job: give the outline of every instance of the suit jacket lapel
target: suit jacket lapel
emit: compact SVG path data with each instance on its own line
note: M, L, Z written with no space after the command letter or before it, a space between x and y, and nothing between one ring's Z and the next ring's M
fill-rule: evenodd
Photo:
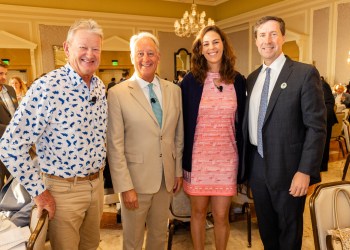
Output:
M162 128L164 128L165 124L165 119L167 116L168 111L169 113L169 108L170 104L169 103L171 98L170 97L169 84L163 80L158 78L160 83L162 95L162 113L163 111L162 120Z
M129 85L130 93L140 105L153 119L158 125L158 122L151 107L142 90L136 81L131 81L127 84Z
M293 70L292 67L292 62L291 60L287 58L285 63L279 75L273 90L270 97L266 113L264 122L267 120L273 109L275 105L282 90L281 85L283 83L288 83L287 81L289 77Z
M260 67L251 73L247 80L247 95L245 109L245 114L244 116L242 125L243 131L248 131L248 114L250 102L251 94L255 84L258 76L261 70L262 66L260 66Z
M16 110L18 106L18 102L16 96L16 92L14 91L15 90L7 87L8 93L13 104L15 109Z
M8 113L9 116L11 117L11 116L10 112L5 104L0 97L0 105L2 106L6 113Z
M262 66L261 66L253 72L252 73L250 79L252 79L248 82L247 83L247 92L250 99L250 96L255 84L258 77L262 68Z

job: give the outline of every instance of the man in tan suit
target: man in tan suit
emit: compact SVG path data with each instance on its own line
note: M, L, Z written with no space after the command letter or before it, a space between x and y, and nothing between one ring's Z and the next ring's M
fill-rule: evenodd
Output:
M123 249L142 249L146 222L147 230L146 250L163 250L166 242L168 213L172 193L176 193L180 190L182 183L183 120L182 115L181 92L179 87L170 82L164 80L155 75L160 56L159 51L159 43L156 37L149 33L143 32L132 37L130 42L131 54L131 59L135 69L134 75L128 80L111 88L108 95L109 115L107 138L107 150L114 191L120 193L123 230Z

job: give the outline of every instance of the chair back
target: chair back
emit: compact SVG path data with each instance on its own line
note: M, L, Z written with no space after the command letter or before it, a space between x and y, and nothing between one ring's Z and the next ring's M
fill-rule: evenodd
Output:
M48 226L48 211L44 209L39 219L38 214L38 210L37 206L34 206L31 213L30 223L30 227L31 235L28 241L27 246L27 250L41 250L45 249L45 244L47 236Z
M336 114L336 118L337 116L338 123L335 123L332 127L332 131L331 138L336 138L342 135L343 124L343 120L345 116L345 113L341 112L337 113Z
M232 199L233 203L237 204L242 205L245 203L254 203L253 200L252 193L250 187L247 183L243 183L245 184L238 184L237 187L237 195L232 197Z
M328 229L334 229L333 218L333 195L336 188L342 188L350 192L350 182L346 181L340 181L336 182L325 183L320 185L316 187L312 195L311 195L309 203L311 218L314 240L315 250L326 250L327 248L326 238ZM342 194L338 203L338 211L341 211L341 216L340 227L350 227L350 211L348 207L349 205Z
M186 221L186 219L190 220L191 214L191 204L189 196L181 189L177 194L173 195L170 205L170 208L171 216L182 221Z

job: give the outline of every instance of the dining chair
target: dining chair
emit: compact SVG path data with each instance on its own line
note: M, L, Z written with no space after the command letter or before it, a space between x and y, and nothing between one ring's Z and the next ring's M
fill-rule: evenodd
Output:
M169 212L168 239L168 243L167 250L171 250L172 249L172 245L173 237L175 233L176 227L178 224L183 223L190 222L191 218L191 202L189 196L185 193L183 189L181 189L177 194L173 196L170 205ZM213 226L212 222L207 218L212 216L211 215L211 207L209 203L208 211L207 212L206 229L209 229L213 227Z
M170 250L172 249L172 245L173 237L175 233L175 227L178 221L183 222L189 222L191 218L191 206L190 199L186 193L181 188L180 192L173 196L170 205L169 225L168 227L169 231L168 236L168 245L167 249Z
M338 141L339 147L342 153L342 156L345 157L345 156L343 145L343 141L345 145L345 147L347 150L345 138L343 135L343 120L345 116L346 115L342 112L338 112L340 113L336 113L338 123L334 124L332 128L331 140L333 140Z
M31 214L30 223L30 228L31 234L29 239L27 243L27 250L44 250L47 236L48 226L48 211L44 209L39 219L38 214L38 210L37 206L33 206Z
M254 208L254 204L252 195L250 187L247 183L243 184L239 184L237 189L238 189L237 195L233 196L232 200L233 204L238 204L240 209L238 210L233 209L235 213L237 213L242 214L246 216L247 228L247 239L248 243L247 247L249 248L252 246L251 225L251 217L252 217L251 213Z
M338 182L333 182L321 184L316 187L314 191L310 197L309 204L312 226L314 240L315 250L325 250L330 249L329 243L330 237L327 237L327 229L334 229L333 218L333 198L334 190L338 188L342 188L350 192L350 182L346 181L336 181ZM347 202L339 201L338 205L339 207L339 211L342 211L342 215L341 222L339 226L344 227L350 227L350 213Z

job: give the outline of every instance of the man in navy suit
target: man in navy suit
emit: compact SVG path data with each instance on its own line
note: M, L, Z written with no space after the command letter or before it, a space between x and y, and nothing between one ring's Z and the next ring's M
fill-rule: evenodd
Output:
M247 79L247 88L248 94L245 117L243 122L244 140L244 164L240 178L247 176L253 194L260 235L265 249L292 249L301 249L303 228L303 213L308 186L320 181L320 169L326 134L326 113L319 73L314 66L293 61L284 55L282 51L282 46L285 41L285 23L281 18L268 16L260 19L256 24L254 30L257 48L263 60L263 65L249 75Z
M0 138L1 138L14 113L18 105L15 90L10 86L6 84L6 79L8 68L7 64L6 64L0 60ZM4 184L5 175L9 179L10 173L6 168L0 160L0 190Z

